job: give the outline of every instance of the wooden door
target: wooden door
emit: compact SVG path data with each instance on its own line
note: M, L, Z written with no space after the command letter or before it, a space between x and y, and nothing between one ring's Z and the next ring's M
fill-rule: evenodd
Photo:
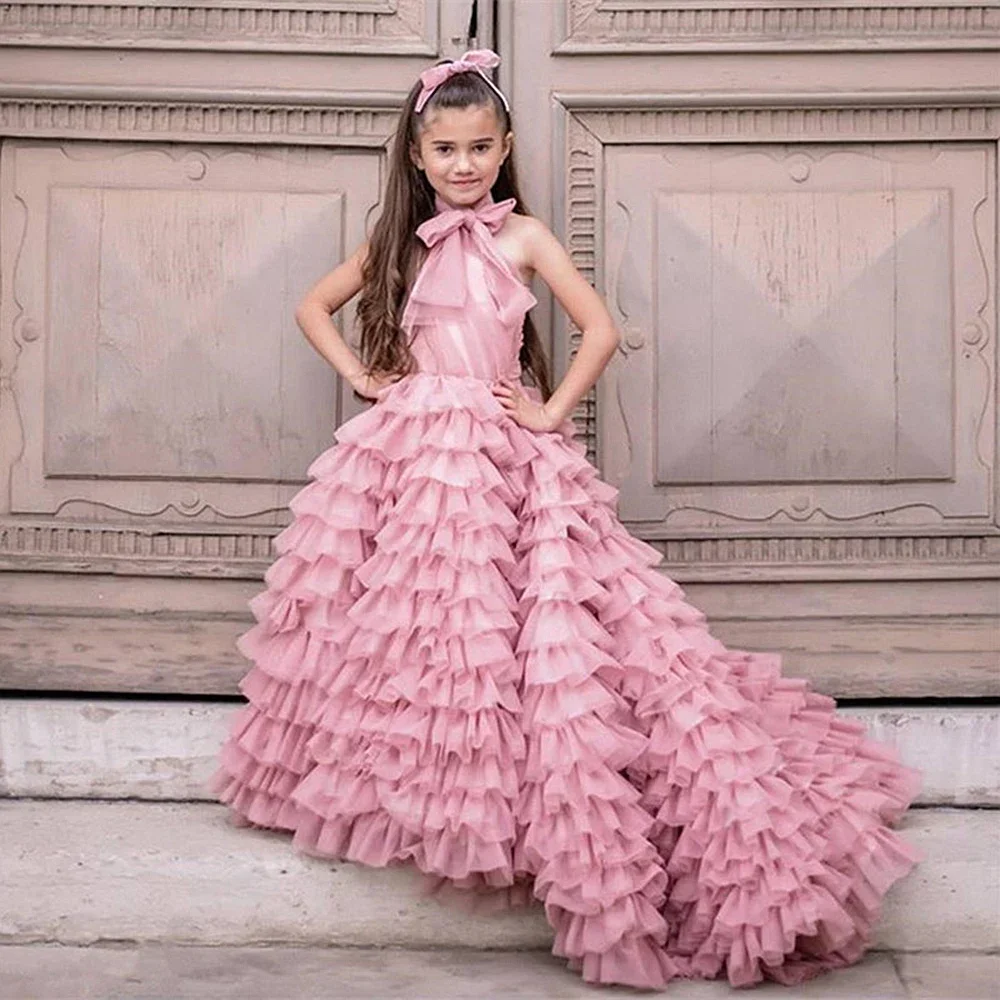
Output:
M356 406L294 327L291 308L300 292L358 241L377 206L386 143L405 89L434 58L485 43L502 52L501 83L513 98L518 150L530 206L563 237L577 264L607 298L626 341L578 417L593 458L621 491L621 518L665 553L664 564L730 643L784 651L788 668L843 696L971 696L997 693L998 578L996 348L997 10L994 4L641 0L420 0L283 2L106 3L5 3L0 14L0 682L5 688L231 693L246 664L232 647L306 466ZM577 337L543 294L538 323L549 332L557 373L564 369Z
M532 205L561 235L578 266L605 296L624 335L623 346L578 414L578 424L606 478L620 488L620 517L665 555L663 567L710 615L715 631L732 645L783 651L788 672L811 678L826 692L855 698L995 695L1000 683L996 356L997 139L1000 134L1000 12L993 4L643 0L560 0L550 3L501 2L498 30L504 85L513 93L518 148ZM553 351L562 369L579 338L558 312L552 317Z

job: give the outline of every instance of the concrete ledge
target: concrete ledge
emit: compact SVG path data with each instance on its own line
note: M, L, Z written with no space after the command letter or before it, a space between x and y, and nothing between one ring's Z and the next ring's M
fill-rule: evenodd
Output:
M214 758L238 706L231 703L163 702L149 700L16 698L0 700L0 794L18 797L86 798L136 798L154 800L203 800L211 798L203 785L214 766Z
M215 944L280 943L425 947L520 948L544 945L549 933L542 912L518 913L477 921L420 895L417 879L410 869L371 870L349 864L330 864L294 853L285 834L232 827L222 805L28 800L5 803L0 811L0 882L7 890L0 916L0 942L48 941L77 944L111 940Z
M215 755L238 706L231 703L163 702L138 700L76 700L28 698L0 700L0 795L19 797L85 798L137 798L155 800L208 800L204 783L213 768ZM899 748L904 760L925 771L925 787L920 802L931 805L1000 805L1000 707L844 709L844 714L866 722L874 738Z
M906 988L908 997L923 1000L942 1000L946 998L960 998L964 1000L994 1000L1000 993L1000 954L945 954L924 952L895 955L898 975Z
M542 952L488 952L465 950L406 951L395 949L143 946L139 948L80 948L45 945L0 946L0 963L5 971L5 982L0 982L0 1000L24 1000L29 997L51 1000L79 1000L80 996L152 1000L272 1000L295 997L299 1000L346 1000L350 998L462 1000L541 1000L600 1000L641 996L633 989L588 986L558 958ZM754 1000L891 1000L908 996L888 954L870 954L856 965L814 979L789 994L788 988L772 983L754 988ZM667 990L670 1000L731 1000L734 993L725 981L710 982L673 980ZM952 983L980 985L981 972L975 956L963 957L952 968ZM996 994L964 992L952 996L993 998ZM912 996L941 998L944 994L916 993Z
M491 917L472 917L420 896L411 869L373 870L347 864L333 865L294 854L286 834L230 827L224 807L212 804L18 801L0 807L0 882L7 891L0 917L0 941L86 944L100 941L161 942L220 945L265 943L498 949L550 947L550 931L539 908ZM900 829L907 838L927 852L928 861L890 892L876 946L892 950L988 950L1000 947L998 924L998 814L992 811L937 809L911 811Z

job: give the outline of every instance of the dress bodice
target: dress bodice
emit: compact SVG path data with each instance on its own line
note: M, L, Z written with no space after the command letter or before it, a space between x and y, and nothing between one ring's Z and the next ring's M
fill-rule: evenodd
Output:
M437 213L419 226L416 233L429 250L413 284L402 319L403 330L412 337L411 349L421 371L493 379L499 377L520 378L520 356L524 315L538 301L518 276L493 239L516 204L513 198L496 203L488 193L473 206L454 209L437 196Z

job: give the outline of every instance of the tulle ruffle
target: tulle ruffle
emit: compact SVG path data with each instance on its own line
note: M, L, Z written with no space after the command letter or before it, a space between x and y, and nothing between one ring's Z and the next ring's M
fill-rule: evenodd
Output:
M921 857L891 829L918 791L919 776L836 712L834 701L781 674L778 656L728 649L710 635L704 617L658 569L659 552L628 534L615 515L616 489L599 479L568 421L556 432L535 435L511 421L481 378L418 373L391 386L373 407L337 428L336 443L309 466L310 482L291 500L292 523L275 537L276 558L251 606L256 622L237 642L254 665L239 686L249 701L235 721L209 785L243 823L293 831L293 845L304 853L380 866L410 862L432 882L511 902L535 894L555 931L553 950L590 981L659 988L674 976L727 977L736 986L767 978L795 984L826 968L854 962L868 946L884 892Z

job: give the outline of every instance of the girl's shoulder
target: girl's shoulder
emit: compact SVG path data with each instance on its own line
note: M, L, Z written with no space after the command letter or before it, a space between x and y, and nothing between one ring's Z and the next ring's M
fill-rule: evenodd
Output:
M528 239L540 233L548 233L548 227L538 218L529 214L522 214L511 212L505 221L504 229L509 229L520 237Z
M535 250L539 240L552 235L546 225L539 219L533 216L511 212L507 217L504 224L494 237L500 249L512 264L525 282L530 283L535 271Z

